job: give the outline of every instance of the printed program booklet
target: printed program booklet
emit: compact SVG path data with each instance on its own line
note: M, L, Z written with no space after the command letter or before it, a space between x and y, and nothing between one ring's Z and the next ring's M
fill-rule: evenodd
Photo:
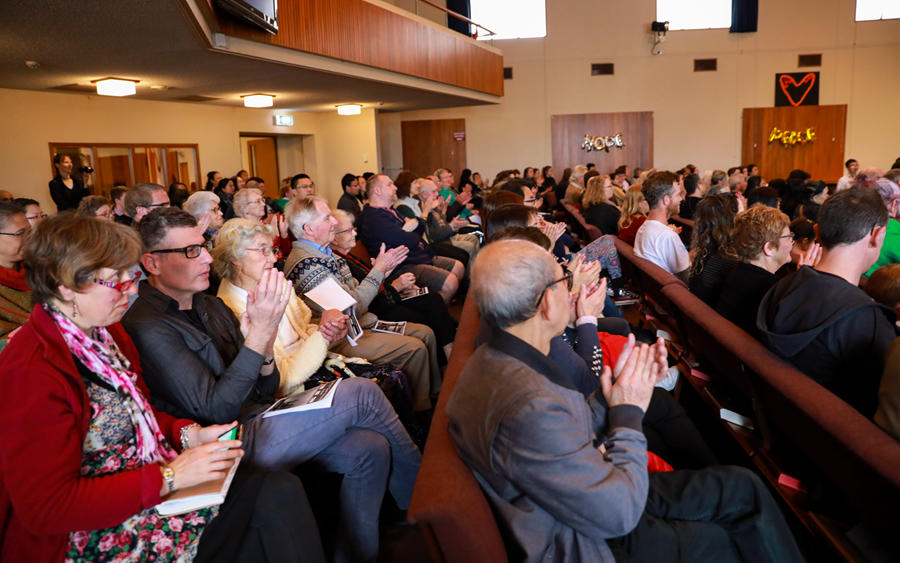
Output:
M406 326L406 321L397 321L395 322L379 320L371 329L372 331L386 333L401 335L404 335Z
M336 309L349 316L347 338L352 346L357 346L356 342L362 335L363 331L356 317L356 308L357 304L354 298L342 288L334 278L328 276L323 282L304 294L309 299L315 303L323 310Z
M335 394L336 388L342 379L335 379L308 390L282 398L277 401L273 404L262 414L263 418L295 412L310 410L330 408Z
M236 458L232 466L224 477L220 479L203 483L183 489L176 490L166 500L155 507L160 516L170 516L183 514L204 508L219 505L223 503L240 462L241 458Z

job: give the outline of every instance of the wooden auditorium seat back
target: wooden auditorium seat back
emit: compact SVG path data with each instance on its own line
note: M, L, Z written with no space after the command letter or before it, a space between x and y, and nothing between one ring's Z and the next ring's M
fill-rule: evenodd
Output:
M410 522L426 522L434 533L446 563L504 562L508 560L505 546L490 506L473 474L457 454L449 435L446 405L462 369L473 352L480 319L473 295L469 295L465 302L456 337L431 426L408 514Z
M361 239L357 239L355 246L350 250L349 254L353 256L367 265L371 265L371 258L369 253Z

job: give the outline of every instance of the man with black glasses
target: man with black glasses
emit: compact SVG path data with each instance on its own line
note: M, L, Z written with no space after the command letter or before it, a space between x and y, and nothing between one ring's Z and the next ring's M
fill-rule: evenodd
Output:
M401 509L408 506L421 457L378 385L365 377L342 380L334 393L331 407L290 413L264 418L261 413L273 403L281 379L274 363L274 340L290 296L291 286L274 267L264 271L256 289L249 296L245 314L239 320L221 300L205 294L212 260L202 229L191 214L176 208L163 208L149 213L138 226L145 249L140 261L149 278L139 285L139 297L121 321L139 351L144 379L151 392L151 401L157 408L176 416L185 416L204 424L238 419L243 425L244 464L268 470L287 469L307 461L344 476L339 500L341 516L334 561L373 561L378 554L378 517L385 491L388 487Z

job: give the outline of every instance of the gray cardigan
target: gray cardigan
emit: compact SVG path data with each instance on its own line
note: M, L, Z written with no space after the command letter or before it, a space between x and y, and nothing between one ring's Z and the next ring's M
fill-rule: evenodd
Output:
M592 395L587 401L574 387L570 379L551 360L520 339L498 329L489 342L478 348L466 365L447 404L450 435L460 456L473 472L504 527L522 550L513 557L526 561L614 561L605 539L627 535L637 524L645 508L648 492L646 440L641 430L642 410L634 405L623 405L608 409ZM596 448L598 440L605 445L605 455Z

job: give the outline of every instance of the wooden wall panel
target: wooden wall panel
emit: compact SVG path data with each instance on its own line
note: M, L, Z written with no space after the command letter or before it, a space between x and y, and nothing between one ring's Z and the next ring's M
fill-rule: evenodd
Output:
M554 115L551 119L552 161L555 174L561 176L564 168L589 162L595 163L602 174L609 173L622 164L628 165L631 171L636 167L647 169L653 166L653 112L620 112L608 113ZM612 136L621 133L624 147L597 151L587 151L581 148L586 134L593 136Z
M217 14L221 31L228 35L322 55L437 81L499 96L503 95L502 56L451 30L439 29L362 0L305 0L279 3L278 10L279 32L273 35L240 22L227 15Z
M813 179L821 179L833 184L843 175L843 169L847 108L846 104L817 106L747 108L743 109L742 163L754 163L758 165L762 176L768 179L777 178L786 178L791 170L799 168L809 172ZM815 140L786 147L779 139L769 143L769 137L774 127L784 131L804 131L812 126L815 131Z
M466 167L465 119L445 119L443 120L431 120L401 121L401 128L403 167L420 176L424 176L441 167L450 169L458 180L461 171ZM462 133L462 139L454 137L457 133Z

